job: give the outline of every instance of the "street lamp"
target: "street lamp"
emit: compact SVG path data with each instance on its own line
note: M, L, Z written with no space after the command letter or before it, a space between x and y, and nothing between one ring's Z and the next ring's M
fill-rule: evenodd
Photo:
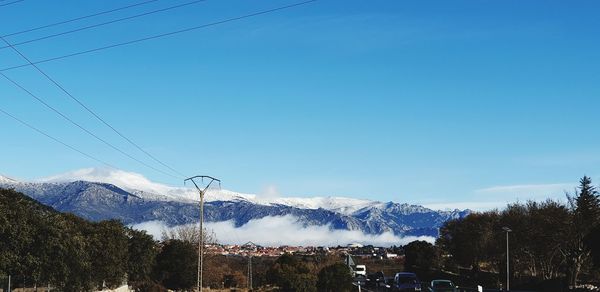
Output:
M508 291L510 290L509 277L510 272L509 267L509 233L513 231L508 227L502 227L502 229L505 233L506 231L506 291Z

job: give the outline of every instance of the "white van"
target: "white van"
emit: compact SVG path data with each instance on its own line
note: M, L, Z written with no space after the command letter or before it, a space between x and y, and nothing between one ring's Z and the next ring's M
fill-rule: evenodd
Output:
M356 265L354 271L354 277L363 276L361 277L366 277L366 265Z

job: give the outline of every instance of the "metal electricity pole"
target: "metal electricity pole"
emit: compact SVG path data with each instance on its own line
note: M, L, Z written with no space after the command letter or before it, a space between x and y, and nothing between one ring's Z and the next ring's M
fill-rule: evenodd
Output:
M203 229L204 213L204 197L205 193L214 181L218 182L220 187L221 182L220 180L210 176L200 175L185 179L184 182L191 181L199 192L200 198L199 206L200 208L200 218L198 250L198 261L197 284L197 291L202 292L202 283L203 261L204 233ZM203 185L206 178L209 182L202 188L199 187L195 180L200 179Z
M248 284L247 284L249 291L252 291L252 285L253 287L252 278L253 273L252 270L252 255L249 255L248 262L248 277L247 275Z
M513 231L508 227L503 227L502 230L506 232L506 291L510 291L510 277L509 258L509 233Z

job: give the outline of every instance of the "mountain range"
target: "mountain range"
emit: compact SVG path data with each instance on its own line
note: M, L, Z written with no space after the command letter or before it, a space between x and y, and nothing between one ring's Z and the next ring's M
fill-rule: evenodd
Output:
M70 212L87 219L93 220L118 219L127 224L135 224L150 221L161 221L170 226L197 222L199 217L198 194L195 189L187 187L172 187L152 182L138 174L123 171L89 168L34 181L20 181L0 176L0 188L12 188L27 195L43 204L64 212ZM253 220L264 218L290 215L296 218L303 226L320 226L327 225L331 229L358 230L368 234L381 234L387 231L399 236L437 236L439 227L447 220L461 218L469 214L471 210L455 210L447 211L433 210L417 205L338 197L294 198L283 197L266 199L255 195L216 189L207 191L205 206L205 220L211 222L232 221L236 227L242 226Z

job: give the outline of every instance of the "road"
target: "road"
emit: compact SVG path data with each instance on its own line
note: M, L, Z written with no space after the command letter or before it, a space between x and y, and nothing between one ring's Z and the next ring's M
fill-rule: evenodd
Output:
M353 285L357 286L357 288L360 284L361 288L361 291L370 292L388 292L392 291L392 289L384 287L375 287L367 286L366 283L366 278L364 277L356 277L355 279L354 277ZM386 281L388 280L387 278Z

